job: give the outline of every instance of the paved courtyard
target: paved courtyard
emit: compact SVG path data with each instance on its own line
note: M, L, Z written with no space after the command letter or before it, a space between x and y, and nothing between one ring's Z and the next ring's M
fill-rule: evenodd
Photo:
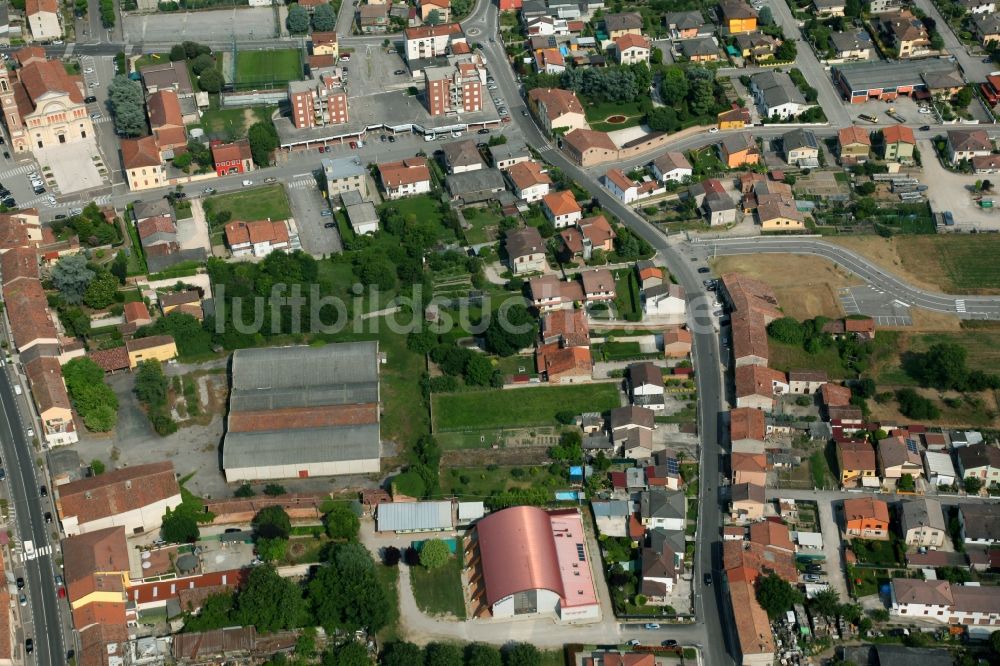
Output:
M985 177L972 174L961 174L950 171L942 166L935 156L933 145L928 140L922 140L917 143L922 156L924 174L919 180L928 186L926 193L932 211L936 213L952 211L957 227L964 231L975 228L995 231L1000 229L1000 213L995 209L983 209L974 201L970 188L977 182Z
M123 26L126 38L131 43L154 42L178 43L184 40L207 42L230 40L234 38L262 40L273 38L275 34L275 16L272 7L262 7L252 8L244 7L231 9L178 13L166 13L131 15L125 17Z
M178 242L182 250L199 249L204 249L207 253L211 253L209 230L200 198L191 200L191 209L192 217L185 220L178 220L177 224L178 236Z
M841 289L838 295L846 315L863 314L874 318L878 326L912 326L912 319L909 304L894 298L883 291L869 285Z
M98 162L94 158L100 159L97 144L91 139L40 149L34 149L35 156L42 167L49 167L61 193L66 194L101 187L105 182L99 171Z
M342 245L338 230L334 228L325 228L325 224L334 222L335 218L331 216L323 216L321 211L328 211L329 207L323 197L314 178L310 173L289 183L287 190L293 216L298 228L299 237L303 250L316 257L321 257L342 251Z

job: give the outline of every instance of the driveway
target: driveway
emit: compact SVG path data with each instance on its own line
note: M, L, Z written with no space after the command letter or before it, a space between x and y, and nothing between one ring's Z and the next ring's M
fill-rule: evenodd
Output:
M182 250L197 249L204 249L207 254L211 254L210 237L208 225L200 198L191 199L191 211L192 217L185 220L178 220L177 224L178 236L178 242Z
M40 149L35 149L34 153L40 165L50 168L60 192L64 194L97 188L104 185L104 180L97 167L102 163L96 142L91 138L86 140Z
M322 215L322 211L329 211L329 207L322 195L315 180L310 173L286 184L292 211L298 230L300 242L304 251L318 258L343 251L342 245L338 230L334 228L325 228L324 224L333 223L335 217Z
M830 587L838 593L844 600L848 599L848 593L844 569L839 525L835 519L833 507L834 502L829 500L817 499L819 522L823 540L823 550L827 557L825 569Z
M971 174L960 174L945 169L936 157L931 141L921 139L918 143L922 158L924 173L920 180L928 186L926 193L933 212L938 213L948 211L953 213L957 227L966 230L974 228L995 231L1000 228L1000 216L992 209L983 209L976 204L968 188L984 177Z

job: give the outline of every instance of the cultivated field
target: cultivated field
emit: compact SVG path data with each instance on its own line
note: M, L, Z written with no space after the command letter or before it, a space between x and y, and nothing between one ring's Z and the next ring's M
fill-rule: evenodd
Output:
M719 257L712 262L714 270L718 275L728 272L742 272L762 280L773 287L778 297L781 308L788 315L800 320L821 316L834 318L845 316L838 297L838 289L862 284L861 280L849 274L829 261L813 256L790 254L767 254L763 255L740 255Z
M475 391L432 395L434 430L477 430L482 429L556 425L555 414L561 411L569 411L575 414L586 412L605 412L620 405L617 385L610 383L568 386L547 386L505 390Z

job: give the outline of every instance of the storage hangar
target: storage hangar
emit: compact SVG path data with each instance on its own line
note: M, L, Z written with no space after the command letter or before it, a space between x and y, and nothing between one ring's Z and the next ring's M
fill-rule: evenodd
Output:
M376 473L380 470L379 367L377 342L352 342L313 347L299 346L238 350L233 355L231 366L232 385L226 431L223 442L222 465L228 482L350 474Z

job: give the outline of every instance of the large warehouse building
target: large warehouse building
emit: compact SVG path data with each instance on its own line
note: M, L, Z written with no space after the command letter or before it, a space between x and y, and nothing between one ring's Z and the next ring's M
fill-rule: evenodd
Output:
M489 515L477 522L473 534L470 563L470 583L477 616L500 618L553 614L562 622L600 619L600 611L581 516L576 509L548 511L533 506L516 506Z
M378 347L376 342L355 342L312 347L301 346L239 350L234 353L231 366L232 384L226 433L224 437L222 464L228 482L379 472L380 466L379 383Z

